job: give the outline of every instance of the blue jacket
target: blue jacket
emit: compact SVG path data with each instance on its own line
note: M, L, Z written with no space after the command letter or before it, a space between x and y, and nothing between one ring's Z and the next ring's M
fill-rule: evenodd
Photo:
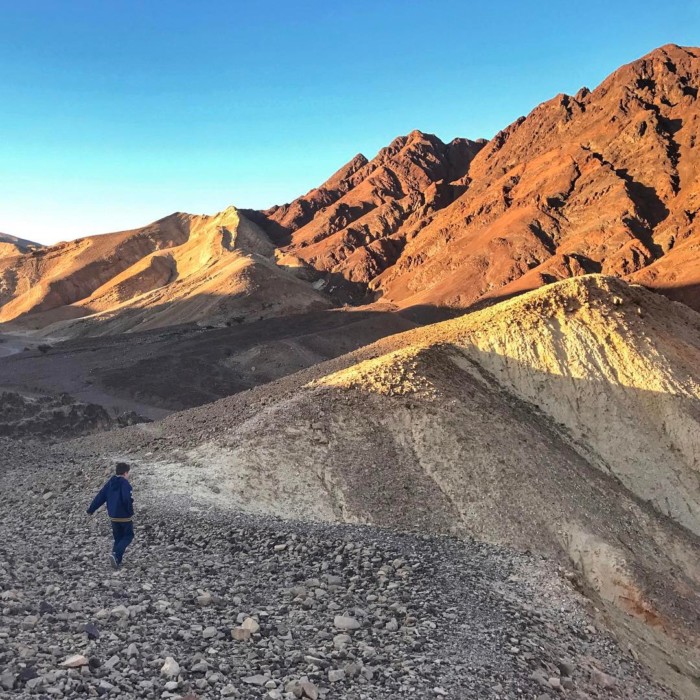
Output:
M88 514L92 514L104 504L107 503L107 510L112 521L119 522L128 522L132 520L133 514L133 504L132 487L128 480L124 477L115 475L110 478L101 489L96 496L87 510Z

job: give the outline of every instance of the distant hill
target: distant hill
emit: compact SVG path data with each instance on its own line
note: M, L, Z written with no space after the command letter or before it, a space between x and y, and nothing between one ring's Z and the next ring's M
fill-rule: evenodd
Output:
M42 329L48 335L66 336L108 334L196 322L224 324L328 307L329 301L312 287L274 262L274 246L263 231L232 207L214 216L201 216L177 213L139 229L83 238L0 260L0 322L13 322L13 326L25 329Z
M178 213L136 230L85 238L33 251L30 243L4 237L0 247L0 321L57 335L108 334L193 322L218 324L307 311L332 305L380 303L381 308L418 309L426 319L509 297L559 280L589 273L601 273L640 283L700 310L700 105L700 49L666 45L616 71L593 91L583 88L575 95L557 95L486 142L458 138L448 143L418 130L396 139L370 160L360 153L322 185L290 203L261 212L231 208L212 217Z
M40 244L3 233L0 233L0 257L2 257L19 253L24 253L31 249L44 247Z

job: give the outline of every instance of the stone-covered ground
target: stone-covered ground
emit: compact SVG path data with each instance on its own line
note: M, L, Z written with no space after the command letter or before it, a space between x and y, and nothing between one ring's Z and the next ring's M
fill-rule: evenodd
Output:
M309 524L201 511L168 495L166 482L158 492L139 490L139 473L132 474L137 506L136 538L119 573L109 569L107 557L111 542L108 522L102 513L91 519L84 511L105 474L99 466L77 464L68 449L1 441L0 578L0 696L11 698L257 698L336 698L381 700L395 698L646 698L670 698L667 692L650 682L641 667L602 630L563 572L552 562L469 541L396 534L370 527Z

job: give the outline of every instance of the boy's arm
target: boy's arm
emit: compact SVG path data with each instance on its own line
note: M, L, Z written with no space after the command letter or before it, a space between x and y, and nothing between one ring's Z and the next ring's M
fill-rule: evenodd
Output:
M107 484L105 484L100 490L93 500L91 504L87 509L87 513L91 515L98 509L106 502L106 494Z

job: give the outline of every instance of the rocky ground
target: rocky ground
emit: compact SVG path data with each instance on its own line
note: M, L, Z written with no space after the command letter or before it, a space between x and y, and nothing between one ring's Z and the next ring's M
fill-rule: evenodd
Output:
M63 439L70 437L145 422L144 418L133 412L114 415L99 405L77 401L69 394L28 396L15 392L0 391L0 436L15 437L35 437L47 440Z
M566 573L548 560L469 541L391 533L378 528L292 522L194 509L184 497L169 497L166 483L156 493L133 473L137 507L136 538L122 570L114 573L106 564L110 543L109 525L103 515L91 519L83 511L105 474L100 466L79 464L69 446L43 446L4 440L0 479L4 505L0 513L0 695L15 698L286 698L538 698L672 698L651 681L629 652L619 647L569 583Z

